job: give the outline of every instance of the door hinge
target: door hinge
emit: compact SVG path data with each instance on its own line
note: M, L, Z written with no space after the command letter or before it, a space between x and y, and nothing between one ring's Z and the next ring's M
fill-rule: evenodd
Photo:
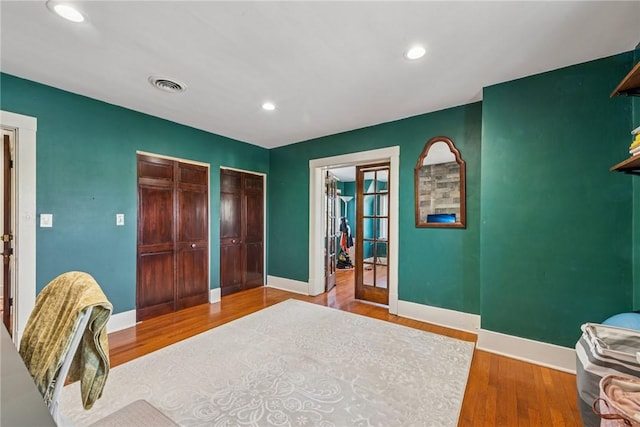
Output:
M9 168L13 168L14 166L14 162L13 160L9 160Z
M13 306L13 299L11 296L8 300L8 304L10 308L11 307Z
M4 242L8 242L13 240L13 235L11 234L3 234L2 237L2 241Z

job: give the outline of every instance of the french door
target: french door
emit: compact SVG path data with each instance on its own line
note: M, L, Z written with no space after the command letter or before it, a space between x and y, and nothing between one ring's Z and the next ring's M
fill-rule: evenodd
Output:
M208 269L209 262L208 167L145 155L138 155L138 224L136 313L138 321L192 306L209 302L209 291Z
M324 248L325 262L325 292L330 291L336 284L336 276L338 237L338 228L337 224L338 218L337 207L338 209L337 199L337 179L331 175L329 171L326 171L325 180L325 222L324 226L325 230Z
M355 298L387 305L389 301L388 285L389 281L388 256L389 250L389 191L390 163L385 163L356 167L356 213L357 217L356 238L356 253Z

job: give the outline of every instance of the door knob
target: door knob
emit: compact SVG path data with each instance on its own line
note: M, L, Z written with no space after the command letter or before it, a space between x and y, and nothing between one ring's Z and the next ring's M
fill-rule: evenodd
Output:
M195 248L196 246L195 242L194 244L193 242L191 245L191 248Z

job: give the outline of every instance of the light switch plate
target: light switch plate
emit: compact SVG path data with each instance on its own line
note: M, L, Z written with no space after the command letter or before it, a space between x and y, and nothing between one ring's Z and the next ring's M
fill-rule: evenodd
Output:
M40 214L40 227L52 227L52 222L53 218L52 214Z
M119 226L124 226L124 214L116 214L116 225Z

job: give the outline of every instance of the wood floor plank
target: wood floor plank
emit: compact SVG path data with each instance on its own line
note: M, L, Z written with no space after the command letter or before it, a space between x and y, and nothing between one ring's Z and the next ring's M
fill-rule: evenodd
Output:
M570 374L475 349L458 425L465 427L559 426L576 427L581 425L575 389L575 375ZM256 288L223 297L221 302L193 307L142 322L131 328L109 334L110 358L113 367L267 307L290 298L297 299L367 316L475 343L476 335L389 314L386 307L355 300L353 288L353 270L338 270L336 287L328 293L313 297L288 292L272 288Z
M465 393L463 406L460 417L459 425L471 426L475 423L478 425L484 425L485 405L487 398L487 392L488 388L490 359L487 353L476 350L474 353L468 381Z

